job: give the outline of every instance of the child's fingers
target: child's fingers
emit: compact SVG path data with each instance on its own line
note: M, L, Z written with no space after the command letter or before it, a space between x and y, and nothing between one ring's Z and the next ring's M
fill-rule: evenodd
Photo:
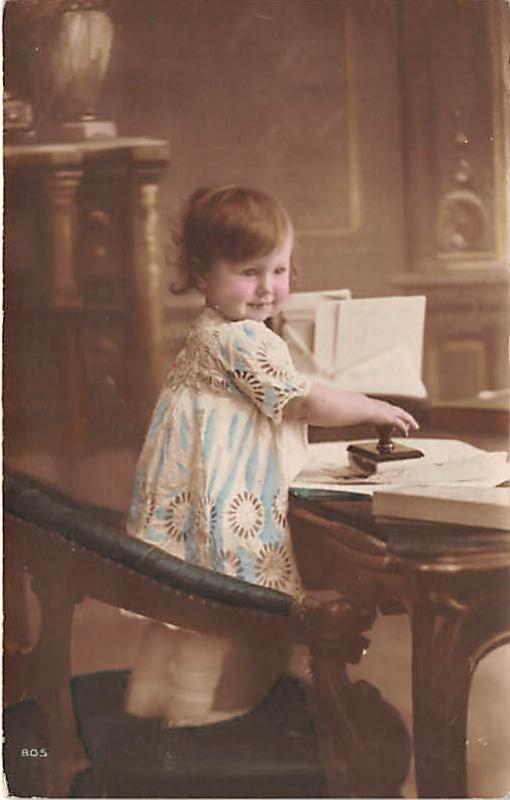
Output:
M410 430L416 430L420 427L417 422L413 416L408 412L398 407L395 407L395 419L394 424L407 436Z
M402 410L402 417L410 429L418 430L419 426L419 425L415 419L411 414L404 410Z
M397 416L394 420L394 426L398 428L405 436L407 436L409 431L409 424L402 418Z
M377 408L378 424L391 424L406 436L412 430L416 430L420 427L414 417L404 409L383 401L379 401L376 407Z

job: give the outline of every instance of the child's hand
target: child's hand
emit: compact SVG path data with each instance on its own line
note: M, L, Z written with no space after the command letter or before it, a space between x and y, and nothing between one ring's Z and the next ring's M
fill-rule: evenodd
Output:
M370 422L377 426L382 425L388 425L397 427L406 437L411 430L416 430L420 427L413 416L402 408L380 400L372 399L373 408Z
M377 426L385 425L398 428L400 432L406 435L411 431L419 428L418 424L412 415L403 409L387 402L371 398L364 394L340 390L329 384L313 383L310 388L308 394L302 397L292 398L285 407L284 415L288 419L296 419L309 424L327 427L348 426L368 423Z

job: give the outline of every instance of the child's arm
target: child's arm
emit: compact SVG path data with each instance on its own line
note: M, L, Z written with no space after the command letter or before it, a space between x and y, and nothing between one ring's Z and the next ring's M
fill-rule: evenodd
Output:
M386 402L370 398L360 393L346 392L324 384L313 383L307 396L293 398L286 405L284 411L284 418L303 421L309 424L325 427L348 426L364 423L375 425L392 425L396 427L406 435L409 431L418 429L418 424L411 414L398 407Z

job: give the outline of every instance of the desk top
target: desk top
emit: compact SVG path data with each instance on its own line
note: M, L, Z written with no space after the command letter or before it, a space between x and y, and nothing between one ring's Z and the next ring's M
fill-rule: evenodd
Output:
M366 496L356 500L336 500L291 498L289 510L291 529L298 528L298 549L303 547L303 522L307 528L317 549L317 536L321 535L321 541L328 540L330 545L339 545L342 549L355 557L371 556L381 559L379 567L386 570L390 559L413 561L419 569L457 571L503 567L510 567L510 532L454 524L391 519L386 520L376 519L372 513L372 497Z

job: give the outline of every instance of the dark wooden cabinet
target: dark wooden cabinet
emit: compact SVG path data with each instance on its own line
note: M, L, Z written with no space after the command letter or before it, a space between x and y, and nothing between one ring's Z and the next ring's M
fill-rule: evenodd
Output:
M143 139L116 139L84 143L12 145L5 148L5 232L4 236L5 308L4 347L4 404L7 451L50 437L52 444L73 450L86 448L97 436L103 441L129 439L140 434L162 378L161 267L158 195L159 177L169 158L166 141Z

